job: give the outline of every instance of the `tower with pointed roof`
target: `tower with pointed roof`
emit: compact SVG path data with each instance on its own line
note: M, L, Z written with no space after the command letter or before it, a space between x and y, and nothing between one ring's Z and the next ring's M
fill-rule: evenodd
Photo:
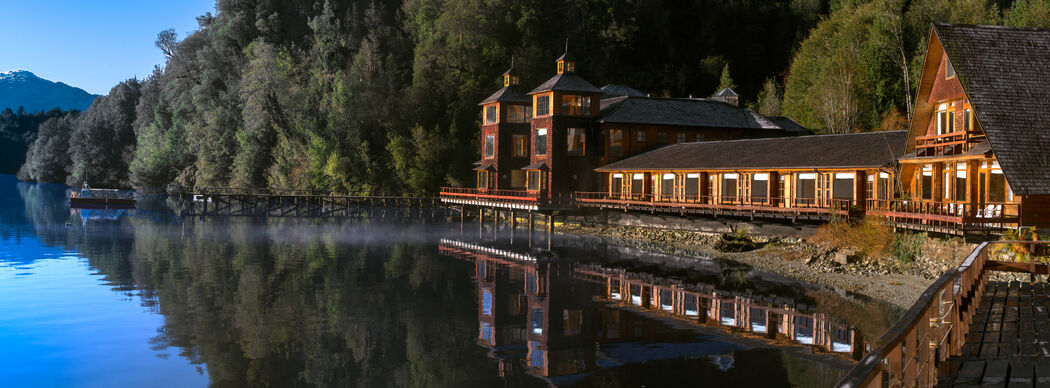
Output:
M600 112L600 100L602 91L578 75L577 62L566 45L566 51L556 59L556 74L530 92L533 113L530 138L532 145L530 164L526 168L527 191L555 200L560 196L567 198L572 191L595 189L599 184L590 171L597 166L600 148L597 118Z
M479 103L482 108L482 126L480 142L481 159L476 164L476 187L480 189L507 190L525 188L525 174L522 168L529 163L529 123L531 119L531 100L520 88L520 76L514 71L512 62L511 68L502 74L503 87Z

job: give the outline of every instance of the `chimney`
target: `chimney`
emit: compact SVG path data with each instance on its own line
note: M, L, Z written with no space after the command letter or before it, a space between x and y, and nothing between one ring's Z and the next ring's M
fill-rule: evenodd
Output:
M720 90L714 94L709 97L711 100L720 101L734 106L739 108L739 95L729 87L727 87Z

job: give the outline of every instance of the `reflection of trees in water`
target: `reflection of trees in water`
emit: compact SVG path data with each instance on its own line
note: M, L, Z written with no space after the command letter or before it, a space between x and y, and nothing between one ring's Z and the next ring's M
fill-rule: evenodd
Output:
M272 220L265 227L241 223L222 225L217 223L185 224L185 230L137 221L134 230L134 276L137 283L156 293L159 310L166 318L165 330L157 337L157 345L183 348L183 357L206 364L214 385L312 385L407 386L461 385L494 376L490 367L473 360L482 351L470 340L476 335L474 291L466 264L440 259L420 245L401 243L346 243L339 237L367 232L359 225L335 225L309 237L290 220ZM413 228L401 228L396 233L413 233ZM322 229L307 226L306 231L316 232Z

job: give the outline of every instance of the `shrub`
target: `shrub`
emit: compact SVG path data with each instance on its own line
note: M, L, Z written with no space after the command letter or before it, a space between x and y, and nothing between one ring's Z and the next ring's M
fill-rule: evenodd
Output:
M922 247L926 237L924 234L916 233L898 233L893 240L892 248L892 254L893 258L901 262L911 262L918 258L922 253Z

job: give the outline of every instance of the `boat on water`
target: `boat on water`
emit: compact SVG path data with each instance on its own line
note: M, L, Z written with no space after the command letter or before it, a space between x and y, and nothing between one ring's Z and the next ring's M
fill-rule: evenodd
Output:
M135 207L136 201L134 198L133 191L128 190L108 189L92 189L85 183L81 189L77 191L73 191L70 196L70 206L76 208L131 208Z

